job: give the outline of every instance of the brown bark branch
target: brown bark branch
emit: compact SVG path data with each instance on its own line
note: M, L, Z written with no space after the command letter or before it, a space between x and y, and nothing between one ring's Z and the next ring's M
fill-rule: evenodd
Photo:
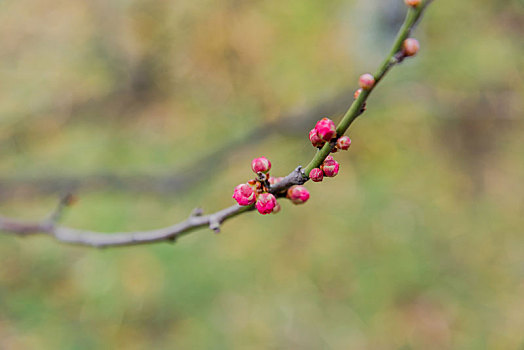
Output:
M219 232L221 224L228 219L237 215L243 212L250 211L254 207L242 207L238 205L232 206L208 215L202 215L201 210L194 210L192 214L185 220L181 222L167 227L154 230L129 232L107 233L76 229L58 225L54 222L48 219L37 222L26 222L0 217L0 231L23 236L42 234L48 235L63 243L91 246L100 248L110 246L123 246L136 245L163 241L168 242L173 242L181 236L188 233L193 230L207 226L216 232Z

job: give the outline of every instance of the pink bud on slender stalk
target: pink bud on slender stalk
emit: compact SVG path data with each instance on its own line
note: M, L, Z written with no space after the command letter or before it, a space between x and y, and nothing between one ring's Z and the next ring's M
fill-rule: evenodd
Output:
M318 137L324 141L329 142L336 134L336 128L334 122L328 118L322 118L322 119L318 121L315 127Z
M337 162L331 157L328 161L327 157L322 166L322 169L326 177L333 177L337 175L339 171L339 163Z
M347 136L342 136L337 140L337 144L336 145L338 149L343 150L348 150L351 145L351 139Z
M256 202L256 196L254 191L252 187L247 184L241 184L237 186L236 186L234 190L233 198L237 201L239 205L244 206L250 205Z
M312 169L309 175L310 179L315 182L320 182L322 181L324 176L323 171L319 168L316 168Z
M314 127L309 133L309 139L314 147L322 147L325 143L318 135L316 130Z
M276 205L277 204L276 199L273 194L267 193L260 193L256 201L256 207L259 212L260 213L264 215L271 213L274 209Z
M269 160L264 157L254 158L251 164L252 170L256 173L260 172L265 173L267 173L271 168L271 164Z
M416 55L420 48L420 44L419 43L416 39L412 38L408 38L403 42L402 49L404 56L409 57L414 56Z
M309 199L310 195L308 190L303 186L298 185L294 185L288 189L287 196L294 204L300 204L304 203Z
M360 87L364 90L369 90L373 87L375 83L375 79L374 78L371 74L367 73L362 75L361 75L359 79L359 83Z

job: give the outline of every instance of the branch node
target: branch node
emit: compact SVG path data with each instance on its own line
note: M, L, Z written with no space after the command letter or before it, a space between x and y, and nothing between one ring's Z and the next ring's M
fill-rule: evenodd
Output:
M199 217L203 215L203 209L199 207L198 207L194 209L193 210L190 215L190 217Z
M211 217L209 226L211 230L213 230L216 234L220 233L220 222L219 220L215 218L212 218Z
M261 172L256 172L258 181L262 182L263 183L267 181L268 180L268 176L265 173Z
M391 58L390 63L392 65L398 64L402 62L405 58L406 57L403 52L404 51L400 50Z
M301 165L299 165L294 171L297 175L297 180L296 178L297 183L301 185L305 183L308 179L308 177L303 170Z
M44 227L47 229L52 229L55 225L61 218L66 207L73 205L78 199L71 193L67 193L61 197L54 211L50 214L48 218L44 223Z

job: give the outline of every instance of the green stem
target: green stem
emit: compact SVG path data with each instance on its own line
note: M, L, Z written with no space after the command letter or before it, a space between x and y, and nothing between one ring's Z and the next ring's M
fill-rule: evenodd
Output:
M362 112L367 99L371 92L394 65L400 62L401 58L397 56L401 50L402 44L409 36L412 29L417 22L424 10L431 0L426 0L416 8L409 8L403 24L399 30L391 50L388 56L384 60L374 75L375 83L372 89L368 90L363 90L357 99L355 99L339 123L336 129L338 137L342 136L347 130L353 122ZM335 144L332 142L324 145L315 155L308 165L304 169L304 174L308 176L312 169L319 167L330 153Z

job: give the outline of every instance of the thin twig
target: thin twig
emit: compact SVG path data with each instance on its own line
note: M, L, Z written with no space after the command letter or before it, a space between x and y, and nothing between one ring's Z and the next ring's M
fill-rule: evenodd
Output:
M96 247L119 246L125 246L164 241L174 241L179 237L192 231L198 228L208 226L218 233L221 224L226 220L244 212L251 211L253 207L242 207L238 205L234 205L215 213L207 215L201 215L201 211L194 211L190 217L183 221L174 225L156 230L114 233L109 234L100 232L82 230L55 225L46 220L30 223L0 217L0 227L4 232L26 236L38 234L46 234L51 236L61 242L66 243Z

